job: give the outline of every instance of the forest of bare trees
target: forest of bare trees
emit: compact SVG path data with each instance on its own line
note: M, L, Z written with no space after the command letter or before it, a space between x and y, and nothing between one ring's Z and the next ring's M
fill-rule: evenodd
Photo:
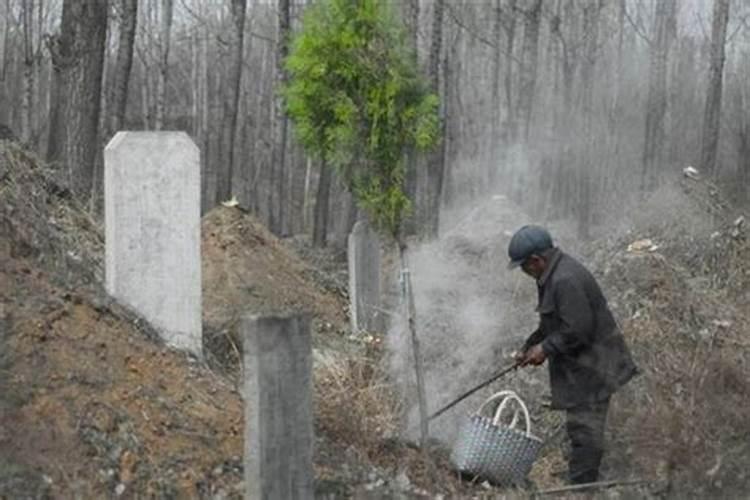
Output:
M576 222L581 238L617 215L613 207L633 203L658 189L664 177L691 165L726 185L738 201L750 201L750 4L728 0L404 0L394 3L428 84L440 97L442 140L436 150L408 159L407 187L416 202L411 231L434 235L438 231L440 210L477 196L507 193L539 219L566 218ZM281 89L287 78L284 61L308 0L0 0L0 124L8 125L18 138L61 171L75 192L90 200L93 211L100 207L102 148L117 130L187 130L203 153L203 211L233 196L255 213L278 235L315 234L316 243L341 242L359 214L343 183L324 166L309 158L294 139L294 128L285 111Z

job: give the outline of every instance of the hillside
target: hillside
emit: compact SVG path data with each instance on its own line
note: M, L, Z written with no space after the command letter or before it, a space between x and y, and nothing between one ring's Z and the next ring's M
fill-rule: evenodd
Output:
M374 336L352 339L347 334L346 293L328 273L309 263L317 258L299 242L281 242L253 217L237 207L219 207L205 216L202 228L206 360L200 361L165 348L147 324L109 299L101 287L103 244L101 228L76 202L57 177L24 151L0 142L0 451L0 498L104 498L241 498L243 418L239 387L240 317L246 313L304 311L314 315L316 487L321 496L337 498L446 497L470 498L486 494L488 486L457 479L447 460L452 425L482 397L460 406L433 427L432 465L426 466L404 430L412 414L408 355L396 327L385 340ZM572 237L561 241L590 265L602 282L643 373L615 399L611 415L610 448L604 468L604 478L646 478L648 485L621 490L639 497L714 497L746 491L749 481L744 466L750 454L745 438L750 432L744 409L750 392L747 333L750 328L750 247L745 219L730 210L711 183L682 177L633 211L632 221L593 243L578 246ZM533 315L533 290L518 275L506 274L502 261L507 229L518 222L519 209L500 196L459 218L444 239L432 245L415 245L414 275L432 407L436 406L498 365L517 344ZM548 443L531 475L536 488L560 486L559 472L564 466L560 415L547 411L545 370L534 373L518 372L491 388L516 388L529 400L537 431Z
M243 417L236 370L236 358L223 349L229 345L218 340L241 312L308 311L316 317L316 339L335 338L345 325L344 306L341 295L324 289L305 276L312 271L251 217L234 208L221 208L208 215L203 223L205 327L209 365L163 347L147 325L109 299L102 289L103 238L101 228L91 220L57 179L34 158L12 144L0 143L0 389L0 450L0 498L13 498L33 491L56 498L121 496L166 498L240 496L242 475Z

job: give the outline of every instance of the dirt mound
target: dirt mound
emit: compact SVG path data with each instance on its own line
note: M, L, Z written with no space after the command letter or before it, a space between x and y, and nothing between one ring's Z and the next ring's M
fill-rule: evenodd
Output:
M315 271L251 215L236 207L218 207L205 216L202 223L202 260L204 338L209 350L220 358L223 364L236 366L241 346L238 324L242 314L268 314L307 313L312 315L316 342L337 335L346 329L346 304L342 295L323 287L311 279Z
M0 251L0 303L2 315L0 379L4 387L0 391L0 448L11 467L0 467L0 497L14 498L31 490L28 485L16 490L20 477L54 497L104 498L127 492L128 497L194 496L232 490L241 482L242 410L240 398L230 385L201 366L151 340L96 288L66 288L54 286L52 276L27 259L10 258L10 254Z
M211 371L207 365L164 347L148 324L112 301L101 288L103 253L102 229L51 170L16 145L0 143L0 450L0 497L108 498L118 496L129 498L242 497L243 412L241 398L231 378ZM213 212L204 224L204 253L206 285L207 324L225 325L239 308L250 313L308 310L318 318L319 331L339 329L346 322L340 297L324 292L300 276L307 268L261 226L235 208Z
M92 218L67 187L59 172L48 168L32 154L15 143L0 140L0 242L13 257L28 257L38 261L41 265L56 269L60 273L67 273L61 279L66 281L103 280L104 241L102 229L97 221Z
M0 387L0 497L105 498L123 494L125 498L207 496L220 492L240 496L243 421L240 397L231 384L185 356L164 348L147 324L109 299L98 283L102 271L103 241L100 228L51 170L17 145L0 143Z

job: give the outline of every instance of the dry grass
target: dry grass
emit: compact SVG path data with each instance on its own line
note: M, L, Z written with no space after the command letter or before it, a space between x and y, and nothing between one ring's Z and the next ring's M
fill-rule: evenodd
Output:
M626 318L623 325L642 372L631 388L616 398L612 416L614 462L621 467L631 466L634 474L666 480L673 493L680 495L713 495L744 491L748 483L744 465L750 454L750 446L744 444L750 431L745 402L750 391L750 346L744 338L750 324L750 316L732 300L732 290L709 279L702 279L701 269L682 268L676 258L655 254L619 257L609 277L610 284L618 290L618 300ZM747 268L747 260L737 262L727 253L722 261L728 269ZM709 270L707 276L716 275Z
M385 440L397 434L400 408L395 392L374 351L379 347L346 354L318 354L316 358L315 375L315 399L318 430L344 442L349 443L373 458L382 451ZM374 339L373 344L380 343Z
M103 277L104 238L102 226L96 219L65 185L58 172L48 167L33 154L13 143L0 141L0 197L3 201L0 211L0 221L5 227L0 229L10 232L15 245L12 253L17 256L34 256L61 271L68 268L72 270L70 276L84 277L101 281Z

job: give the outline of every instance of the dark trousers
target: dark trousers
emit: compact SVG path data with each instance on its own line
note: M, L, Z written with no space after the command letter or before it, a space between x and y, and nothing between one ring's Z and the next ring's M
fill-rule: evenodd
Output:
M599 468L604 450L604 434L609 403L609 399L603 401L574 407L567 410L567 431L571 447L569 458L569 479L571 483L576 484L594 482L598 480Z

